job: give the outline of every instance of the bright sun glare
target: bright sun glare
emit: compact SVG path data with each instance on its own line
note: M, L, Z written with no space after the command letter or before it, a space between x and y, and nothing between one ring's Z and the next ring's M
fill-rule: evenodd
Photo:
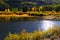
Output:
M53 27L54 25L55 24L51 21L42 21L42 27L43 31L49 30L48 29Z

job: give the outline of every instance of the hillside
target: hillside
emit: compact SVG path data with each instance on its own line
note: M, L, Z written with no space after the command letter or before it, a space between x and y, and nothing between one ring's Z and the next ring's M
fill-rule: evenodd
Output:
M44 5L49 4L47 5L56 4L60 4L60 0L0 0L0 8L1 8L5 7L3 8L10 7L11 8L16 7L20 8L24 6L30 7L33 6L37 6L37 7L41 5Z

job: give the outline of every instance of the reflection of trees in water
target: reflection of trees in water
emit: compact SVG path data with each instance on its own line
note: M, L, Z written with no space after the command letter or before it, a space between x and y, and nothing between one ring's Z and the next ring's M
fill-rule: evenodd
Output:
M54 28L53 26L53 28L46 31L39 31L41 30L35 31L28 33L25 29L21 31L21 32L17 34L16 32L15 34L9 33L9 34L6 38L5 36L5 40L44 40L44 38L51 38L49 37L54 36L55 39L57 35L58 36L60 34L59 30L60 32L60 27L55 26Z

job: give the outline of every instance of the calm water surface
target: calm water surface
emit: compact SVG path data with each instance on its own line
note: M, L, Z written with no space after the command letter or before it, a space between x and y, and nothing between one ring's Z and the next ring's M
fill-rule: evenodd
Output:
M60 26L60 21L55 21L45 20L42 20L38 21L22 21L10 22L0 22L0 40L3 40L6 35L8 35L9 32L13 33L17 33L23 30L24 29L26 29L26 31L31 32L35 30L38 30L39 28L43 31L48 30L48 28L52 28L54 26Z

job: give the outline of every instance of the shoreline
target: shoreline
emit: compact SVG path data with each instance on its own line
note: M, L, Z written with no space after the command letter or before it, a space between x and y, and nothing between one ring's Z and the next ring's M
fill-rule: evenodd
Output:
M8 21L6 20L10 21L11 19L14 20L27 21L32 20L30 21L37 20L54 20L58 21L56 20L60 21L60 10L59 12L53 11L45 11L43 12L39 11L41 12L34 11L28 12L22 13L24 12L18 13L20 12L15 13L11 12L13 13L9 12L2 11L2 14L0 11L0 20L4 20ZM4 14L4 12L5 12L5 13Z

